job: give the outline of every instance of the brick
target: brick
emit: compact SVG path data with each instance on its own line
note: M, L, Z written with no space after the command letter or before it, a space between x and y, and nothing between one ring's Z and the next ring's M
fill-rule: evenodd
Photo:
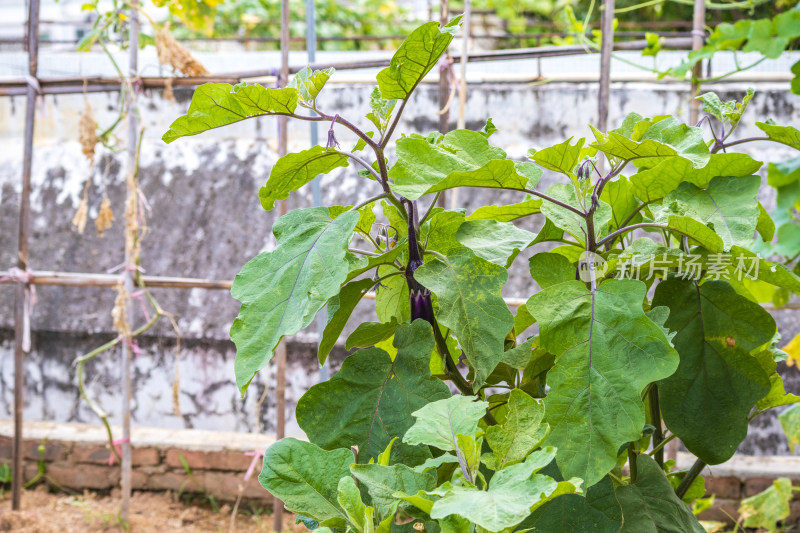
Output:
M743 498L749 497L764 491L772 485L774 480L773 478L759 477L754 477L746 480L744 485L743 494Z
M113 467L87 464L74 465L62 462L56 462L48 466L47 473L55 482L66 487L80 490L85 489L103 490L111 488L119 484L120 478L120 470L118 466Z
M257 475L253 475L248 482L244 482L242 473L208 472L204 475L206 481L205 488L208 494L209 494L219 501L235 501L238 495L240 486L244 487L243 497L249 499L271 501L272 497L259 483L257 479Z
M161 461L161 459L159 451L153 448L143 448L132 448L132 462L133 466L153 466L158 465Z
M195 472L191 477L187 475L182 471L170 471L159 474L151 474L148 479L146 488L149 490L170 490L176 492L190 492L195 493L204 491L205 481L205 472Z
M9 437L0 437L0 460L5 461L9 461L12 459L13 447L13 439Z
M134 469L131 473L131 486L133 490L148 490L149 480L150 476L146 473L139 470Z
M76 463L83 463L107 465L112 451L107 446L76 446L71 455L71 460Z
M716 499L713 506L709 509L701 513L698 517L700 520L717 521L732 524L738 519L738 513L739 501L731 499Z
M714 495L719 499L730 499L737 500L741 498L742 483L740 479L735 477L710 476L705 478L706 496Z
M177 468L184 468L179 456L183 455L190 469L209 470L237 471L242 472L247 470L252 460L252 456L247 456L242 453L226 452L204 452L172 449L167 451L166 458L167 463L170 467Z

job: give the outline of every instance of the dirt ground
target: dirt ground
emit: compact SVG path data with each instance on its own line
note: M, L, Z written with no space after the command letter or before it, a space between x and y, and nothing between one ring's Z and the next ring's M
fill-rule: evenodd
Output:
M235 528L231 529L232 504L224 504L216 510L206 501L201 504L178 501L174 494L168 493L136 492L132 497L129 527L125 528L118 518L120 500L116 497L98 495L88 492L81 495L51 494L39 489L23 492L22 511L11 511L11 502L8 493L0 498L0 532L12 531L19 533L88 533L126 531L137 533L158 533L175 531L196 533L259 532L271 532L273 518L267 509L246 503L240 504L235 523ZM297 533L308 531L303 525L294 525L294 515L285 514L283 532Z

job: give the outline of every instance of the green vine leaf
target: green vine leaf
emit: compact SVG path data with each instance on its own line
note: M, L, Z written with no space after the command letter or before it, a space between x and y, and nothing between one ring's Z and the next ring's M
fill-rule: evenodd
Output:
M561 173L574 178L575 176L575 169L580 161L581 155L581 151L585 142L584 138L579 139L574 145L570 145L573 137L571 137L562 143L537 151L530 156L536 163L546 169Z
M434 339L430 325L421 319L412 323L399 325L393 341L398 353L394 359L382 349L374 348L359 351L345 359L341 368L330 380L311 387L297 404L297 422L311 441L325 449L359 446L359 462L363 463L381 454L394 437L401 437L413 423L412 413L430 402L450 397L450 391L443 382L431 376L429 369L430 355L434 347ZM393 459L412 466L421 463L430 456L428 450L397 442L392 449Z
M460 26L461 16L453 18L446 26L440 27L438 22L429 22L415 29L402 43L391 59L390 66L380 71L377 76L378 85L382 98L387 100L400 99L406 99L410 95L447 49L449 45Z
M629 178L633 192L638 199L644 202L652 202L662 199L677 188L683 182L688 182L702 189L707 188L712 180L719 176L736 177L754 175L764 163L755 160L747 154L733 153L710 154L709 163L701 168L694 168L689 160L678 158L670 158L661 162L653 168L641 170Z
M608 280L592 291L579 281L570 281L551 286L532 296L526 306L539 322L541 347L556 356L555 366L546 374L550 391L545 400L546 421L550 424L551 432L546 442L558 448L557 463L565 477L581 477L588 487L596 483L614 467L619 449L625 443L639 439L646 420L641 395L646 384L671 376L678 364L678 356L661 328L646 316L642 308L647 289L643 282L635 280Z
M567 258L560 254L551 252L543 252L532 256L529 260L529 268L532 277L542 289L567 281L576 280L576 267Z
M338 151L320 146L316 146L301 152L288 154L280 158L273 166L265 186L259 190L259 197L263 208L268 211L273 210L276 201L283 200L289 197L290 192L295 191L313 180L316 176L328 173L336 168L348 166L348 157Z
M741 296L726 281L708 281L699 286L691 280L668 280L660 283L656 289L652 306L669 306L670 312L665 327L677 333L672 342L680 355L680 364L676 372L659 384L662 414L667 427L679 436L689 450L707 464L719 464L728 460L747 434L748 415L757 402L770 392L769 378L751 351L770 342L776 331L775 321L761 306ZM687 411L694 414L690 417L686 416Z
M317 313L331 297L337 295L349 271L349 265L344 259L355 226L360 215L356 212L345 213L333 220L327 207L293 210L274 223L273 232L277 240L277 248L270 252L265 252L248 262L236 276L231 293L242 304L239 314L232 325L230 333L237 349L235 368L237 385L243 395L257 372L266 366L273 355L273 351L283 336L294 334L311 323Z
M253 117L278 114L290 114L295 111L298 100L298 91L292 88L276 89L268 89L258 85L249 85L243 82L237 85L208 83L198 87L193 96L187 114L176 119L161 139L168 144L181 137L196 135L203 132Z
M489 403L484 401L477 401L471 397L456 395L447 398L432 402L412 413L416 420L403 437L403 442L412 445L422 444L432 446L444 451L457 451L456 435L474 435L478 429L478 423L485 414Z
M269 447L264 455L263 468L259 478L261 485L272 494L281 500L289 511L312 519L322 524L339 527L345 527L346 516L338 502L338 487L340 479L350 476L350 464L355 460L350 449L323 450L311 443L285 437Z
M781 126L774 123L774 121L769 120L765 122L756 122L755 125L760 129L766 133L770 140L787 145L800 151L800 130L792 126Z
M510 392L505 419L501 425L490 426L486 430L485 439L492 449L493 457L492 465L488 465L494 470L501 470L506 467L523 461L532 451L538 447L547 435L549 428L543 420L545 410L541 402L533 398L521 390L515 389Z
M478 220L476 221L466 221L457 229L456 238L460 243L470 249L479 257L496 264L509 268L518 254L529 246L536 237L533 233L521 229L510 223L499 222L495 220Z
M500 222L508 222L531 215L540 213L543 200L536 198L532 198L522 202L510 205L500 205L482 206L466 217L466 220L486 220L491 219Z
M615 180L609 181L603 189L599 199L612 207L612 215L609 228L612 232L626 225L640 222L642 218L640 214L634 215L639 208L640 204L633 192L631 185L628 179L623 176L619 176Z
M620 533L662 532L671 533L705 533L704 529L686 505L677 497L671 484L657 463L646 454L639 454L636 459L638 479L633 483L616 487L616 495L622 510L623 524Z
M684 183L664 198L663 204L667 205L676 202L684 204L687 208L686 214L707 226L712 225L716 233L722 239L725 250L733 246L747 246L753 241L759 215L757 195L762 179L758 176L741 176L739 177L718 177L711 180L706 189L702 189L690 183Z
M416 494L420 491L430 491L436 486L436 475L432 472L423 473L401 464L386 466L375 464L354 464L350 467L353 476L365 487L381 516L387 516L397 505L398 499L393 495L397 492L402 492L408 494ZM407 503L401 506L407 508Z
M670 116L646 119L633 112L625 118L621 127L605 134L593 128L592 129L597 141L590 146L619 161L634 161L637 167L650 168L669 158L680 157L690 161L693 167L698 168L705 166L709 160L710 154L700 128L686 126Z
M389 177L393 179L392 190L411 200L417 199L424 195L456 187L479 187L518 190L533 189L543 172L532 163L509 160L503 150L491 145L486 135L481 132L466 130L455 130L442 136L430 137L414 134L399 139L397 143L397 163L389 170Z
M505 336L513 329L513 317L502 297L501 290L508 277L506 269L478 257L467 248L448 253L444 260L436 258L419 267L414 274L416 280L435 294L439 301L438 321L453 332L475 372L474 390L478 390L503 357Z
M738 124L749 103L752 99L754 95L754 89L748 88L742 102L734 100L723 102L715 92L708 92L698 97L703 103L703 112L710 114L723 124L730 125L731 128L735 128Z

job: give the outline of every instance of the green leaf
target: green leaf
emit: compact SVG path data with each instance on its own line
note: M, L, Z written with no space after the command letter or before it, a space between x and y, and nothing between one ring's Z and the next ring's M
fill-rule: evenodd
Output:
M353 348L365 348L376 345L388 339L394 335L398 325L395 321L386 323L380 322L363 322L346 338L345 347L348 351Z
M641 206L633 191L629 180L623 176L619 176L615 180L608 182L601 192L600 199L612 207L612 213L610 230L613 231L622 227L625 225L638 222L642 219L640 215L630 218L636 211Z
M188 27L209 37L213 36L214 24L217 12L216 6L223 0L154 0L153 4L159 7L167 6L171 14L175 16L184 24Z
M440 56L445 52L460 26L461 17L455 17L446 25L441 28L437 22L429 22L415 29L402 43L391 59L390 66L380 71L377 76L378 84L382 98L387 100L398 99L406 99L438 61Z
M791 91L793 94L800 95L800 60L793 64L791 71L794 76L791 81Z
M391 186L393 190L409 199L414 200L426 194L461 186L468 187L502 188L516 190L533 189L543 171L531 163L508 160L505 151L491 145L483 133L467 130L455 130L444 135L432 138L415 134L401 138L397 143L397 163L389 170L389 176L394 182Z
M710 114L722 123L733 128L737 126L748 104L752 99L754 95L754 89L748 88L742 102L738 102L734 100L723 103L715 92L706 93L698 97L703 103L703 112Z
M613 483L609 477L605 477L598 483L588 488L585 496L574 494L567 494L559 496L540 508L528 519L521 524L520 528L529 527L534 533L618 533L622 523L621 510L615 496Z
M312 104L328 80L334 72L334 68L314 71L308 66L298 72L289 83L287 87L296 89L300 100L309 104Z
M551 252L537 253L529 259L529 268L532 277L542 289L544 289L562 282L576 279L576 267L563 255Z
M345 512L350 523L355 527L357 531L365 532L367 508L362 501L359 490L351 476L344 476L339 480L337 500L340 506ZM370 526L374 525L370 522Z
M550 424L551 432L546 442L558 448L557 463L565 477L581 477L589 487L597 482L615 466L619 447L640 437L645 421L641 392L648 383L670 376L677 366L678 357L661 327L650 320L641 309L647 290L644 283L636 280L608 280L592 291L579 281L571 281L551 286L532 296L526 305L539 322L541 347L556 356L555 365L546 376L550 390L545 400L546 421Z
M575 168L580 161L581 151L585 142L584 138L579 139L574 145L570 144L573 138L571 137L562 143L537 151L532 155L532 159L542 167L552 171L559 172L571 177L575 177Z
M181 137L195 135L205 131L237 122L248 118L281 113L293 113L297 107L298 95L296 90L291 88L277 89L267 89L259 85L250 85L243 83L235 85L206 83L197 88L192 98L187 114L176 119L162 138L167 144Z
M690 161L680 158L670 158L661 162L653 168L641 170L629 178L633 192L642 202L651 202L661 199L677 188L683 182L689 182L702 189L707 187L713 178L720 176L746 176L754 174L759 170L763 163L755 160L748 155L737 153L720 153L710 155L709 163L701 168L695 168Z
M405 465L399 464L391 466L384 466L377 464L354 464L350 467L352 473L362 486L366 488L381 516L386 516L396 506L398 499L392 495L397 492L402 492L408 494L416 494L420 491L432 490L436 485L436 476L431 472L421 473Z
M723 241L714 230L701 222L689 216L683 216L669 215L666 221L668 228L674 230L683 235L689 236L690 243L696 243L702 246L710 252L719 253L724 250L724 245Z
M272 359L273 351L284 335L292 335L310 324L329 298L338 294L349 270L349 265L344 259L359 214L355 212L343 214L333 220L327 207L296 209L277 220L272 228L277 240L277 248L270 252L265 252L248 262L236 276L231 293L233 297L241 302L241 309L231 328L230 334L237 348L235 367L237 385L243 395L256 373Z
M409 290L406 280L404 276L393 276L383 280L377 289L376 298L376 314L381 322L393 322L401 323L408 322L410 318ZM378 275L382 277L396 271L395 266L380 266L378 270Z
M774 237L776 228L773 220L760 202L758 202L758 207L759 213L756 226L756 230L763 240L768 243L771 242Z
M470 249L479 257L493 263L509 268L520 251L527 248L535 238L535 234L519 228L511 223L492 220L476 220L474 221L467 221L460 225L456 234L457 240L463 245Z
M635 483L616 487L616 496L622 509L623 523L620 533L704 533L705 529L700 524L686 505L676 495L669 481L657 463L646 454L639 454L636 460L638 477Z
M291 512L312 518L318 522L330 521L344 524L346 516L339 506L337 500L339 480L350 475L350 465L354 460L352 452L348 449L340 449L325 451L313 444L292 438L284 438L269 447L266 451L259 480L264 488L284 502L285 507Z
M530 363L534 347L533 345L536 338L532 337L515 347L505 351L503 355L502 362L514 369L518 370L522 370ZM520 306L520 309L528 309L524 306Z
M656 289L652 306L669 306L670 312L666 327L677 333L672 342L680 355L680 364L677 371L659 384L662 414L667 427L679 436L688 450L708 464L719 464L729 459L746 435L750 410L770 391L769 378L751 351L770 342L776 331L775 321L761 306L741 296L726 281L708 281L699 286L694 281L668 280L660 283Z
M585 243L587 239L587 232L586 221L584 217L551 202L545 201L541 208L542 213L557 226L570 234L581 243ZM557 183L547 189L547 194L555 199L584 211L585 207L578 199L575 188L572 184ZM594 224L596 237L605 234L612 216L612 208L605 202L601 200L594 215ZM587 202L591 200L587 199L583 200Z
M543 423L544 407L540 402L519 389L513 389L510 394L507 409L506 419L501 425L491 426L486 429L485 437L492 450L494 457L493 470L500 470L506 467L523 461L544 439L548 432L547 424Z
M516 204L497 206L499 205L483 206L478 208L471 214L466 217L466 220L477 220L492 219L501 222L509 222L524 217L540 213L543 200L536 198L532 198Z
M773 187L778 188L796 182L800 179L800 156L789 160L777 163L768 163L768 184Z
M685 126L672 117L656 117L652 119L644 119L635 113L627 116L622 127L604 134L592 128L597 141L590 146L616 159L625 161L634 160L637 167L650 168L667 159L678 157L688 160L696 169L705 166L709 159L710 154L700 128Z
M458 230L465 220L463 212L457 211L438 211L422 226L420 234L421 236L420 240L425 246L425 250L433 250L445 255L457 250L464 249L463 245L459 243L456 237Z
M436 258L419 267L414 274L415 279L434 293L438 299L439 307L437 318L439 323L452 330L475 372L474 389L478 390L500 361L503 355L505 337L513 329L513 317L502 297L501 290L508 277L506 269L478 257L466 248L447 254L444 260Z
M686 214L706 225L713 225L714 230L721 237L725 250L734 245L747 246L753 239L759 215L757 195L761 180L760 176L743 176L739 177L719 177L712 179L706 190L685 182L663 199L664 205L674 202L684 203L688 208Z
M743 526L750 528L762 528L773 533L779 531L777 523L789 517L790 513L790 502L793 497L792 481L788 478L779 478L766 490L742 501L739 508L739 513L743 519Z
M359 446L359 462L364 463L370 458L376 458L386 447L393 437L402 436L413 423L412 413L432 401L449 397L449 390L443 382L431 376L428 367L434 340L430 324L418 319L415 323L399 325L393 342L398 351L394 361L384 350L373 348L359 351L346 358L340 370L328 381L313 386L302 396L297 406L297 421L310 441L326 449ZM391 454L408 464L413 465L423 462L429 455L427 450L396 443Z
M800 404L795 404L783 411L778 417L785 435L787 439L790 451L794 454L796 446L800 446Z
M530 455L525 462L510 466L494 474L486 491L480 490L474 487L450 486L442 498L435 502L430 513L431 518L443 518L453 515L460 516L489 531L501 531L519 524L530 514L530 509L551 494L558 486L551 477L533 473L546 465L548 461L542 464L541 457L553 453L551 449Z
M375 283L373 279L359 279L345 284L337 295L331 298L328 303L328 321L324 329L318 350L318 358L320 365L324 363L342 332L356 306Z
M471 397L457 395L429 403L413 413L415 420L414 424L406 431L403 442L410 445L426 444L444 451L453 451L457 450L456 435L474 435L478 429L478 422L485 414L489 403L484 401L477 401Z
M800 130L792 126L780 126L771 121L765 122L756 122L755 125L767 134L768 137L772 140L789 146L796 149L800 150Z
M280 158L273 167L266 185L259 190L259 197L263 208L268 211L273 209L276 201L288 198L291 191L295 191L310 182L317 176L321 174L326 174L336 168L348 166L348 157L337 151L319 146L315 146L302 152L288 154Z
M375 87L370 97L370 106L371 112L366 116L378 129L381 134L385 132L389 124L393 110L397 102L396 98L389 100L382 98L379 88Z

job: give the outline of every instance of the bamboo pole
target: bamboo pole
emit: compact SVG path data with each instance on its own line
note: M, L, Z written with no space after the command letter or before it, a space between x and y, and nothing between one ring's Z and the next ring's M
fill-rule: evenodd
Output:
M286 380L286 348L285 341L281 340L276 350L276 439L280 439L285 436L286 408L285 394ZM288 84L289 68L290 29L289 24L289 0L281 0L281 67L279 77L279 86L284 87ZM288 149L287 116L278 116L278 157L286 156ZM273 505L273 531L281 533L283 524L283 502L278 498L274 496ZM288 199L280 202L279 211L281 217L288 212Z
M457 129L464 129L466 125L465 120L465 108L467 89L466 70L469 59L468 51L471 31L471 0L464 0L464 9L462 22L463 36L460 61L459 94L459 101L457 123ZM458 189L455 188L450 191L449 196L450 209L456 209L458 206Z
M610 98L610 81L611 59L612 52L614 48L614 29L613 24L615 4L615 0L603 0L603 6L604 8L601 21L602 33L600 68L600 75L598 97L598 129L603 132L607 131L608 125L609 102Z
M19 208L17 268L23 272L27 271L29 262L29 238L31 179L35 117L35 109L38 86L36 79L38 68L39 0L29 0L27 25L28 69L24 147L22 185ZM14 436L12 448L12 510L19 510L21 506L21 492L24 481L22 464L23 460L22 448L25 374L25 355L30 349L30 314L31 296L29 280L18 279L16 285L15 308L14 377Z
M121 278L120 274L101 274L47 271L29 271L28 275L31 284L47 286L96 287L114 287L119 284ZM141 280L149 289L156 288L190 289L194 288L228 290L232 288L232 281L226 280L209 280L205 279L142 275ZM16 283L11 272L5 271L0 271L0 283Z
M692 40L692 51L699 50L705 44L705 29L706 7L704 0L695 0L694 5L693 21ZM699 96L701 87L699 81L702 76L702 61L698 61L694 66L692 70L692 79L689 110L689 125L696 125L699 119L700 101L696 98Z
M450 97L449 67L441 62L439 66L438 93L439 121L439 132L443 134L447 133L449 129L449 105L448 101ZM449 5L448 0L440 0L439 20L442 27L448 23L449 15ZM452 193L452 191L442 191L439 195L437 205L441 207L447 207L447 195ZM441 60L449 59L449 53L445 51L445 54Z

